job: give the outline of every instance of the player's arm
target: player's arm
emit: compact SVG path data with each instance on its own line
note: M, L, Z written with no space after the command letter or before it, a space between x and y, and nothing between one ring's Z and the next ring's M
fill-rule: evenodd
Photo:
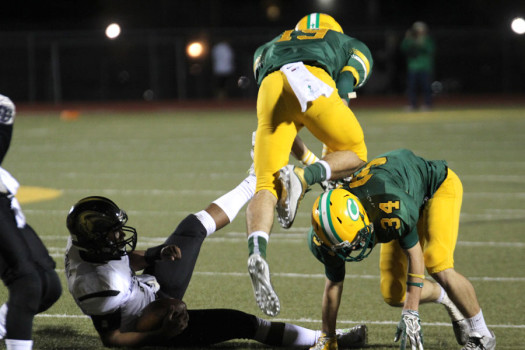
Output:
M293 143L291 151L292 155L304 165L310 165L318 161L319 159L314 153L310 151L302 139L298 136L296 136Z
M353 39L352 42L352 49L353 53L345 65L341 70L336 82L336 84L340 97L348 104L350 99L355 97L354 91L364 85L368 80L371 75L373 66L373 59L370 51L366 45L359 40Z
M413 247L404 250L405 254L407 255L408 261L407 290L404 307L404 309L414 310L418 310L422 287L423 287L424 275L424 257L419 241Z
M323 296L322 309L322 332L329 336L334 336L336 331L336 323L337 319L338 311L340 304L343 288L344 280L338 282L334 282L327 278L326 279L325 284L325 288Z
M149 266L153 264L155 261L160 260L170 261L179 260L181 257L181 251L179 247L175 245L167 245L163 244L161 245L149 248L146 250L135 250L129 254L130 267L135 271L140 271Z
M401 319L397 327L394 341L400 341L400 349L406 349L409 342L412 349L423 350L423 339L420 318L418 310L421 293L423 287L424 271L424 263L423 252L418 241L413 247L403 250L408 258L407 292L401 316Z

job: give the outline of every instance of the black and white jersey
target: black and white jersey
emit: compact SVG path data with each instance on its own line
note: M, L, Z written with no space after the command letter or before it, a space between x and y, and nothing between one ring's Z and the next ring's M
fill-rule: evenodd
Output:
M75 301L85 315L97 316L115 313L120 310L120 330L124 332L133 330L137 318L145 306L155 300L157 291L155 277L150 275L136 275L130 267L128 256L123 256L118 260L113 260L103 263L92 263L81 258L78 248L73 245L69 237L65 257L65 267L69 290Z

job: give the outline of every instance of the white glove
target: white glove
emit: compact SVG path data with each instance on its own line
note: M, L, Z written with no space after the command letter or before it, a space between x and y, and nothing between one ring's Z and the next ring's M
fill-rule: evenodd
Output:
M401 338L400 350L406 350L407 339L408 338L410 342L412 350L423 350L423 336L420 321L419 315L418 311L410 310L403 310L401 319L398 325L394 341L397 342Z

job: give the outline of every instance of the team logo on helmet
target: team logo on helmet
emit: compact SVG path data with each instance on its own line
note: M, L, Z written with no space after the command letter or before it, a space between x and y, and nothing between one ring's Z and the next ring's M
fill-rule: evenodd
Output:
M354 199L350 198L349 197L347 204L349 214L350 218L354 221L357 221L359 218L359 208L357 204Z

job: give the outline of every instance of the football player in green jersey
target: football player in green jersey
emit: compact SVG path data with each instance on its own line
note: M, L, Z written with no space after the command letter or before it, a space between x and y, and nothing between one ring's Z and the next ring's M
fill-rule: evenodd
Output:
M397 328L395 340L401 340L401 349L405 349L409 341L412 349L423 349L423 339L418 309L419 303L434 302L443 304L451 316L458 343L466 349L495 349L496 342L494 333L487 328L474 288L468 280L454 269L453 255L457 239L463 190L459 177L448 167L446 161L432 161L424 159L405 149L385 153L375 158L355 173L351 181L340 187L323 193L315 202L312 211L312 227L309 234L309 247L316 258L324 264L326 279L322 311L324 337L315 345L317 350L338 348L333 338L345 274L345 262L359 261L368 256L375 245L381 242L380 259L381 292L385 301L390 305L403 307L401 319ZM425 268L428 273L436 282L425 280Z
M279 300L270 282L269 269L266 260L266 247L274 220L274 208L277 208L279 222L285 228L289 228L294 220L298 204L306 188L298 179L292 166L287 166L294 141L299 131L305 127L317 138L327 146L328 154L316 165L324 180L333 176L342 177L350 175L367 161L367 151L361 126L347 104L354 90L363 86L370 77L373 65L371 53L364 43L343 33L341 26L330 15L313 13L300 20L295 28L287 30L257 49L254 56L254 74L259 87L257 102L258 123L254 153L254 167L257 180L256 194L247 207L247 226L249 253L248 268L251 277L257 304L266 315L275 316L280 312ZM340 153L339 157L344 157L345 161L336 163L331 160L334 153ZM283 181L285 186L279 186L280 177L292 178L292 181Z

